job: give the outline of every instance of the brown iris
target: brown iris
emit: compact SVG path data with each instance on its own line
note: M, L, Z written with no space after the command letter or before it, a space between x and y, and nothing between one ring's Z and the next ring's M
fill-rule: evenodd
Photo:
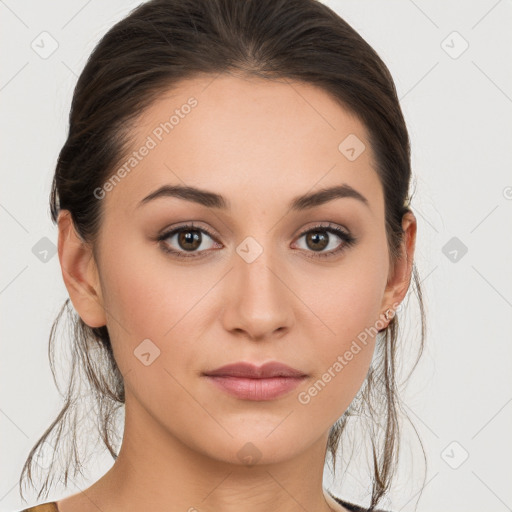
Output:
M200 230L189 230L191 229L180 232L178 235L178 242L180 246L185 250L190 251L197 249L200 245L202 240L202 236Z
M312 231L306 235L306 242L309 248L314 249L316 248L323 249L327 246L328 242L328 236L325 232L321 231ZM312 244L308 243L312 240Z

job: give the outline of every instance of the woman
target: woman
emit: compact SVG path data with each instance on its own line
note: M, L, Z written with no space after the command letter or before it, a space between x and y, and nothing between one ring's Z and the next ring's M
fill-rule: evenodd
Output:
M413 260L417 226L408 195L411 173L408 134L389 70L373 50L341 17L315 0L152 0L140 6L103 36L79 78L71 106L69 134L59 156L51 196L51 213L59 231L59 258L75 324L73 373L64 409L30 453L21 476L31 479L32 458L52 435L56 454L64 431L79 442L75 400L89 394L99 434L115 460L111 470L86 490L25 510L70 512L165 511L376 511L390 486L398 455L398 401L395 368L399 308L414 277L421 307L421 291ZM335 496L321 486L327 449L334 469L337 449L352 422L360 432L365 418L383 431L372 439L374 476L369 509ZM118 411L124 411L122 444L116 448L114 422ZM71 467L79 468L77 454L69 452L64 482ZM49 471L39 497L53 474Z

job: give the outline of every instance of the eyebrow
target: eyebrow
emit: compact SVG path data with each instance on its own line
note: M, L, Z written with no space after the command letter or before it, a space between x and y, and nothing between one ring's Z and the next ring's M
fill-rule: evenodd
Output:
M166 197L174 197L197 203L206 207L225 210L231 208L230 202L220 194L189 186L175 185L163 185L142 199L137 207L159 198ZM292 199L289 204L289 209L293 211L300 211L309 209L320 206L335 199L344 198L354 198L369 207L369 203L367 198L348 184L341 184L341 185L325 188L315 192L302 195Z

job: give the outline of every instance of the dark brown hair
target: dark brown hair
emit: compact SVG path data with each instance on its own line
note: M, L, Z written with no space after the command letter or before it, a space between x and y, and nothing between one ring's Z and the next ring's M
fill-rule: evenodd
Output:
M403 239L402 218L410 209L409 189L411 174L409 138L393 80L387 67L367 42L347 23L328 7L315 0L153 0L139 6L109 30L94 49L76 84L69 117L69 133L58 157L50 198L51 218L56 223L60 209L70 211L77 234L94 250L103 211L94 191L111 177L128 150L133 123L158 96L183 80L201 75L238 74L270 80L288 80L317 85L365 125L374 158L374 165L384 191L386 232L391 263L396 262ZM123 379L114 359L107 327L93 328L86 325L71 307L67 298L51 329L49 347L50 366L55 380L54 342L57 325L65 309L71 318L72 332L70 377L62 410L31 450L20 475L19 486L27 475L33 485L32 472L33 458L52 435L54 452L66 458L59 477L66 486L69 470L80 471L81 459L77 445L80 422L77 417L78 401L89 395L98 421L98 434L113 458L117 458L115 416L125 402ZM399 413L406 415L399 399L396 372L398 337L398 313L378 336L374 358L365 382L349 408L331 429L328 445L334 471L336 451L350 420L354 418L360 431L364 420L370 424L374 473L370 509L374 508L389 489L398 462L399 442ZM418 273L414 264L413 275L421 316L421 336L415 368L423 351L425 335L425 315ZM47 491L53 477L54 459L37 497ZM85 374L85 394L81 391L79 373ZM65 440L67 450L58 449Z

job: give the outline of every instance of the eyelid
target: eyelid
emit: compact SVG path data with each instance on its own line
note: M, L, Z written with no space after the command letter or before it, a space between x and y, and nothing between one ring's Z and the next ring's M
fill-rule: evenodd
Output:
M199 225L194 221L189 221L177 225L173 225L169 227L164 229L156 238L160 240L167 238L172 235L179 231L188 229L193 230L197 230L205 233L213 239L218 243L220 243L217 238L217 234L210 229L210 228Z

